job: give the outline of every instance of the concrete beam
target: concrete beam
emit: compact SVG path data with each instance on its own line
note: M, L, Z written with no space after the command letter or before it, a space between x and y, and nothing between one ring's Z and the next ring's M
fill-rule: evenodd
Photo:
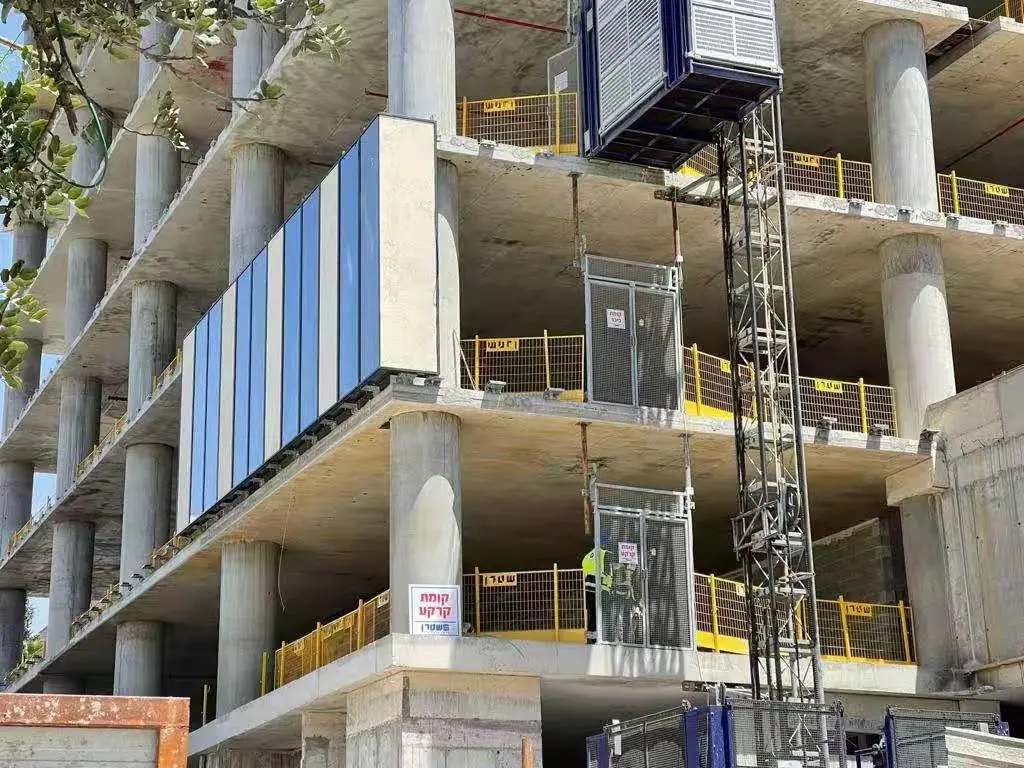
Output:
M216 707L217 717L222 716L260 696L260 677L264 653L273 653L276 646L276 624L279 608L277 581L280 547L275 543L266 541L246 542L225 543L221 555L220 602Z
M886 503L895 508L904 502L917 497L936 495L949 489L948 465L944 455L934 451L931 459L901 470L886 478Z
M409 632L409 586L414 584L457 585L462 584L461 420L453 415L441 412L410 412L394 417L390 423L390 556L389 581L391 588L391 632Z

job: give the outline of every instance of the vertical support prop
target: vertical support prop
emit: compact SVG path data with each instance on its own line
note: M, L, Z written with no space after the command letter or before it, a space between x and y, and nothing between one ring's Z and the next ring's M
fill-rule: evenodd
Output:
M905 662L909 664L913 662L909 637L906 609L904 601L900 600L898 603L898 609L900 620L902 638Z
M559 615L560 611L559 588L559 576L558 563L553 564L553 601L554 637L556 644L560 639L560 619Z
M474 567L474 620L475 624L474 628L475 634L479 635L481 632L481 576L479 567Z

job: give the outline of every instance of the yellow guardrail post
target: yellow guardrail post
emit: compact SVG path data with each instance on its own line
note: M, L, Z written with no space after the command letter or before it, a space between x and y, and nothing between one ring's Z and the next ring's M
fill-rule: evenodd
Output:
M314 650L314 669L319 669L321 665L321 656L322 652L321 648L322 634L322 626L320 622L318 622L316 628L314 636L314 641L315 645Z
M904 601L900 600L898 603L898 610L900 619L904 657L907 664L912 663L912 659L907 620L906 609Z
M267 677L269 654L265 649L262 653L261 661L260 684L260 696L266 695L267 691ZM205 685L204 687L204 724L205 722Z
M555 154L559 154L561 145L560 137L561 131L561 123L560 119L561 113L560 105L561 99L561 93L555 93L554 96L554 129L554 139L555 143L553 150Z
M858 387L860 406L862 431L867 434L869 429L866 398L866 386L863 377L858 379Z
M950 179L953 210L953 214L960 215L960 204L957 179L955 171L951 170L949 175Z
M461 132L461 136L468 136L468 99L464 96L462 100Z
M696 413L699 417L702 413L702 389L701 382L699 352L696 344L692 344L691 348L694 373L694 390Z
M848 660L852 658L852 653L848 622L844 597L840 595L837 602L840 614L841 628L842 630L845 656Z
M475 632L478 636L481 631L481 612L480 597L481 577L479 567L474 567L474 608Z
M354 650L357 650L363 647L364 643L364 628L363 615L365 606L364 605L364 601L360 598L358 605L356 617L356 641L354 644Z
M475 390L480 390L480 338L477 334L474 339L474 360L473 385Z
M844 179L843 170L842 157L841 153L836 153L836 167L837 179L838 197L843 198L845 197Z
M551 382L551 374L550 355L548 331L545 329L543 332L543 349L544 355L545 383L546 389L550 390L552 385Z
M559 575L557 562L553 566L553 602L554 636L555 642L559 642L559 632L560 628L559 611Z
M709 589L709 600L713 641L713 649L716 653L720 651L719 636L719 626L717 610L716 579L713 574L708 577Z

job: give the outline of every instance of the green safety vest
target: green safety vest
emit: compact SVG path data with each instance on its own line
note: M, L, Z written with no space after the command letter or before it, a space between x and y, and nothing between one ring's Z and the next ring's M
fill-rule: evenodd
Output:
M598 565L595 561L595 552L600 552L600 562L599 566L601 573L601 586L604 591L610 591L612 586L612 575L606 568L606 558L608 554L607 550L601 548L600 550L594 549L589 552L583 559L582 564L582 569L585 580L587 576L596 576Z

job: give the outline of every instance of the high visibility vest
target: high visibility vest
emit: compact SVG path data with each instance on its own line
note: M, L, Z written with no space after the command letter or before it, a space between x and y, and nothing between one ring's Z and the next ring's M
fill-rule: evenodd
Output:
M607 550L601 548L600 550L594 549L587 553L582 562L582 569L585 581L587 577L594 577L595 581L598 568L601 570L601 583L603 591L610 591L612 586L612 576L606 567ZM595 552L600 552L600 562L596 564Z

